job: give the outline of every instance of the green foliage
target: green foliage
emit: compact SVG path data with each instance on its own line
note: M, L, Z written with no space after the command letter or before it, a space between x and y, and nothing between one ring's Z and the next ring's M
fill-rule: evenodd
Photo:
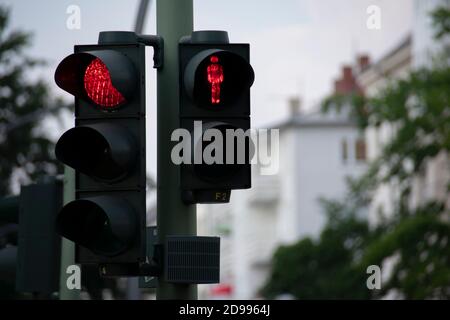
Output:
M381 297L391 290L398 292L402 298L411 299L450 299L450 248L448 244L450 237L450 225L441 219L442 205L437 203L430 203L417 209L414 215L405 218L395 225L393 229L380 237L367 248L361 266L365 266L374 264L381 265L387 259L397 260L390 278L384 282L380 291L375 291L377 297Z
M269 298L273 298L280 294L288 293L299 299L344 299L357 298L362 299L370 297L365 284L365 273L359 270L360 266L356 263L360 250L368 239L369 232L367 223L359 220L354 217L340 218L335 217L334 223L330 223L321 233L320 238L316 241L306 238L293 245L280 247L274 255L272 273L268 282L262 290L262 294Z
M389 179L396 176L400 182L411 177L422 169L426 160L436 157L440 151L450 151L450 99L450 66L428 69L422 69L411 72L407 78L400 80L388 87L376 98L369 100L369 124L376 126L382 123L390 123L397 128L395 135L391 141L385 147L383 154L383 166L388 167L384 179Z
M389 123L397 128L395 136L385 147L381 158L378 162L378 170L374 166L373 170L381 172L379 168L381 163L386 170L380 178L385 181L394 177L401 182L406 179L411 178L413 174L420 172L427 159L434 158L440 151L450 151L450 92L449 88L450 80L450 66L442 64L430 69L423 68L411 72L406 78L393 82L374 98L368 98L361 96L333 96L325 100L321 109L326 112L333 108L342 108L346 106L352 109L351 115L362 130L369 126L378 127L382 124Z
M434 27L435 31L435 37L436 39L440 39L449 34L450 34L450 10L446 7L440 7L435 10L431 13Z
M29 57L23 52L30 44L30 34L16 30L9 30L9 11L4 6L0 6L0 148L0 197L9 194L13 174L19 172L24 182L34 181L40 176L46 174L54 175L61 170L54 158L53 151L54 143L39 131L40 125L45 116L51 114L56 115L63 105L60 101L55 101L50 98L47 84L43 80L33 81L29 80L30 71L36 66L43 65L41 61Z

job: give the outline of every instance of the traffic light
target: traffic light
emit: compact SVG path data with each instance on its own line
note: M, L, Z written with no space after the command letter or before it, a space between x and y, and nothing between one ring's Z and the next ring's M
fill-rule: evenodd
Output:
M62 205L63 191L62 181L50 176L39 177L37 183L21 187L21 192L17 196L0 199L0 224L5 224L0 227L0 281L14 285L17 292L30 292L45 297L59 290L59 280L61 245L61 237L56 233L54 221L56 216Z
M57 218L57 229L60 234L76 243L76 263L116 264L138 264L145 261L146 196L145 91L145 55L144 44L137 42L134 33L118 32L100 33L99 45L76 45L73 53L65 58L58 66L55 73L55 80L58 86L75 97L75 126L64 133L56 144L55 153L58 160L75 169L76 175L75 188L75 200L64 205Z
M180 97L180 127L188 130L193 138L191 144L191 162L180 165L180 176L183 201L187 203L204 203L229 202L231 189L245 189L251 187L251 170L250 161L254 148L250 135L250 88L254 80L254 73L249 61L249 44L241 44L229 43L227 31L196 31L189 37L183 38L179 43ZM216 141L215 134L220 134L222 138L221 149L212 146ZM205 161L203 156L207 150L214 157L214 161ZM201 131L196 133L197 129L201 123ZM214 139L207 131L214 134Z
M37 183L26 186L22 186L20 195L19 216L18 244L16 270L16 291L21 292L30 292L44 294L48 295L59 290L59 279L61 251L61 238L55 231L55 226L53 222L59 210L61 209L63 200L63 187L62 182L52 177L43 177Z

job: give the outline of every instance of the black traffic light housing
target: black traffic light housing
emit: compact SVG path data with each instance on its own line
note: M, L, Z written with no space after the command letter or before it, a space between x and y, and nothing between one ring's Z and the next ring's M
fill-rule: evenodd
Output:
M73 54L68 56L58 66L55 73L55 82L64 90L75 96L75 127L65 132L56 144L55 151L56 157L65 164L75 169L76 176L75 187L75 200L65 205L56 219L57 229L60 234L76 243L76 263L117 264L140 264L146 260L146 223L145 108L145 45L138 42L134 33L122 32L106 32L100 34L98 45L76 45Z
M19 231L16 270L16 291L21 292L30 292L44 294L50 294L59 291L60 273L61 243L61 238L56 232L54 222L56 215L62 206L63 198L63 188L62 181L47 176L38 180L38 183L21 187L19 211Z
M41 176L36 183L22 186L19 195L0 199L0 222L4 224L0 229L0 282L4 282L15 286L15 291L32 293L41 298L47 298L59 290L60 274L61 238L56 232L54 222L57 215L62 206L63 198L63 185L61 180L50 176Z
M226 151L222 149L223 163L205 164L194 163L193 155L191 163L185 163L180 165L181 192L183 200L187 203L205 203L228 202L230 198L230 190L235 189L245 189L251 187L251 169L250 162L254 147L250 138L250 88L254 80L254 73L249 61L249 44L241 44L229 43L227 31L196 31L189 37L183 37L179 44L180 104L179 114L180 118L180 127L187 130L194 136L194 121L202 121L202 132L200 138L194 137L191 143L191 155L204 150L208 143L202 142L203 134L207 129L218 129L223 135L223 143L224 149L226 144L226 129L240 129L248 134L245 140L245 162L236 162L237 143L235 139L234 164L226 164Z

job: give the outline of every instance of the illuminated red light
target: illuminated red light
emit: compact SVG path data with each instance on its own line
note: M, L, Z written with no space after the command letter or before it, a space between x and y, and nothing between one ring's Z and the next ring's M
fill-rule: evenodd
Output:
M218 64L219 60L217 56L210 56L210 63L207 68L207 75L208 81L211 85L211 104L219 104L220 102L221 84L224 80L223 69L222 65Z
M211 62L214 63L218 63L218 57L216 56L211 56L210 59Z
M90 63L86 69L84 77L84 86L87 94L90 99L97 104L104 107L109 108L119 105L125 101L125 99L121 93L114 87L112 83L110 74L105 64L98 58L96 58Z

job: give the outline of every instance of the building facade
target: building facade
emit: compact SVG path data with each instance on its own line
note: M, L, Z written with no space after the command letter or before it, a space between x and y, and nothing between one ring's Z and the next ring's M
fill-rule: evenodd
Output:
M379 60L358 74L357 79L358 84L367 96L374 96L387 85L390 81L403 78L414 69L422 67L432 67L433 59L445 48L450 48L450 42L448 38L443 41L435 41L432 20L429 13L435 8L441 5L449 4L448 0L416 1L414 5L414 23L411 33L406 37L390 52ZM448 154L441 152L437 157L428 160L422 171L415 177L411 192L410 204L413 209L431 200L447 201L447 207L450 208L450 200L447 195L447 184L450 180L449 171L450 163ZM375 190L374 197L369 209L369 220L372 224L376 224L381 215L390 216L393 212L393 206L399 196L399 191L395 183L384 183ZM385 145L391 141L396 129L394 125L388 123L384 123L377 127L369 127L366 131L366 138L369 162L379 158Z
M367 97L374 96L383 89L390 80L403 78L408 74L412 66L412 36L408 35L392 50L378 61L360 72L357 77L357 82ZM398 196L398 192L394 183L385 183L378 187L374 192L372 201L369 207L368 219L371 224L376 223L381 215L388 216L393 213L393 206ZM395 128L386 122L377 127L370 127L365 130L365 134L367 146L367 154L369 162L373 161L381 156L383 148L391 139L395 132Z

